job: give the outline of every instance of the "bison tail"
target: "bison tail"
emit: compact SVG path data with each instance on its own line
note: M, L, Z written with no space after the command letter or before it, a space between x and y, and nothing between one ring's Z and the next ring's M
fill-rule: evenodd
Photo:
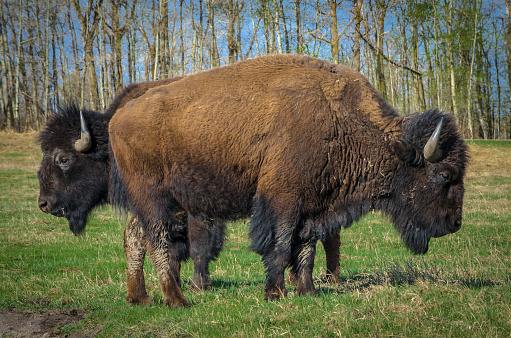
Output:
M111 166L110 173L109 196L109 201L113 208L121 215L126 215L132 209L131 206L125 185L121 178L111 147L110 152Z

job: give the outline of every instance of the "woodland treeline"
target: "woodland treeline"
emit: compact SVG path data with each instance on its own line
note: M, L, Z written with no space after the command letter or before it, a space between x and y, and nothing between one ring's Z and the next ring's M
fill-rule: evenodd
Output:
M392 105L402 114L436 107L455 116L465 138L511 139L511 101L510 97L511 69L511 0L182 0L1 0L0 5L0 128L20 132L40 129L50 114L67 103L74 102L89 109L103 111L121 89L129 83L185 75L265 54L284 53L304 54L344 64L363 73Z

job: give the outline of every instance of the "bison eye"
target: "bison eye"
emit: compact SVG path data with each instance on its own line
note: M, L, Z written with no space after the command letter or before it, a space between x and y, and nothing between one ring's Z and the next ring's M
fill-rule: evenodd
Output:
M62 151L60 151L56 153L54 160L56 165L62 169L64 171L66 171L70 169L75 160L75 158L74 154Z
M451 178L451 177L450 173L446 172L440 172L439 175L447 182L449 182Z
M457 172L454 167L453 169L451 166L447 165L443 165L435 166L430 173L430 178L432 181L437 183L441 185L445 185L454 182L457 178Z

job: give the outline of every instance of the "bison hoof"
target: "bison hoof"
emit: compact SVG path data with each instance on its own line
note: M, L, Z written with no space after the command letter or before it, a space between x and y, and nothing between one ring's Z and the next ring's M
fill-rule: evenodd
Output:
M339 273L335 273L333 274L327 273L326 278L326 282L332 284L341 284L342 282L341 278Z
M194 279L191 286L191 290L194 291L198 292L211 289L210 282L206 280L196 280Z
M190 307L190 306L186 299L182 298L183 299L165 299L164 304L170 308L186 308Z
M191 291L198 292L209 290L211 289L211 286L207 284L194 284L190 286Z
M287 291L285 288L282 290L279 288L272 288L266 290L264 299L270 301L278 300L286 296L287 296Z
M135 297L129 297L129 295L126 299L128 302L137 305L145 306L149 306L153 305L153 299L148 296L133 298Z
M312 296L314 296L316 293L315 289L312 287L313 288L307 287L302 287L298 286L297 291L297 292L299 296L303 296L308 294Z
M290 271L287 278L287 282L291 284L296 286L298 284L298 280L296 274L294 272Z

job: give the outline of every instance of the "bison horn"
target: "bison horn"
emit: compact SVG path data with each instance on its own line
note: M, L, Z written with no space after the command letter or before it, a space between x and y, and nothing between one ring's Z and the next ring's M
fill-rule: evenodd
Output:
M74 145L75 149L80 152L85 152L89 150L91 146L91 137L84 119L82 111L80 111L81 136L80 139L76 140L75 144Z
M442 152L439 146L440 133L441 133L444 118L442 117L436 127L436 128L424 147L424 156L427 161L432 163L438 161L442 155Z

